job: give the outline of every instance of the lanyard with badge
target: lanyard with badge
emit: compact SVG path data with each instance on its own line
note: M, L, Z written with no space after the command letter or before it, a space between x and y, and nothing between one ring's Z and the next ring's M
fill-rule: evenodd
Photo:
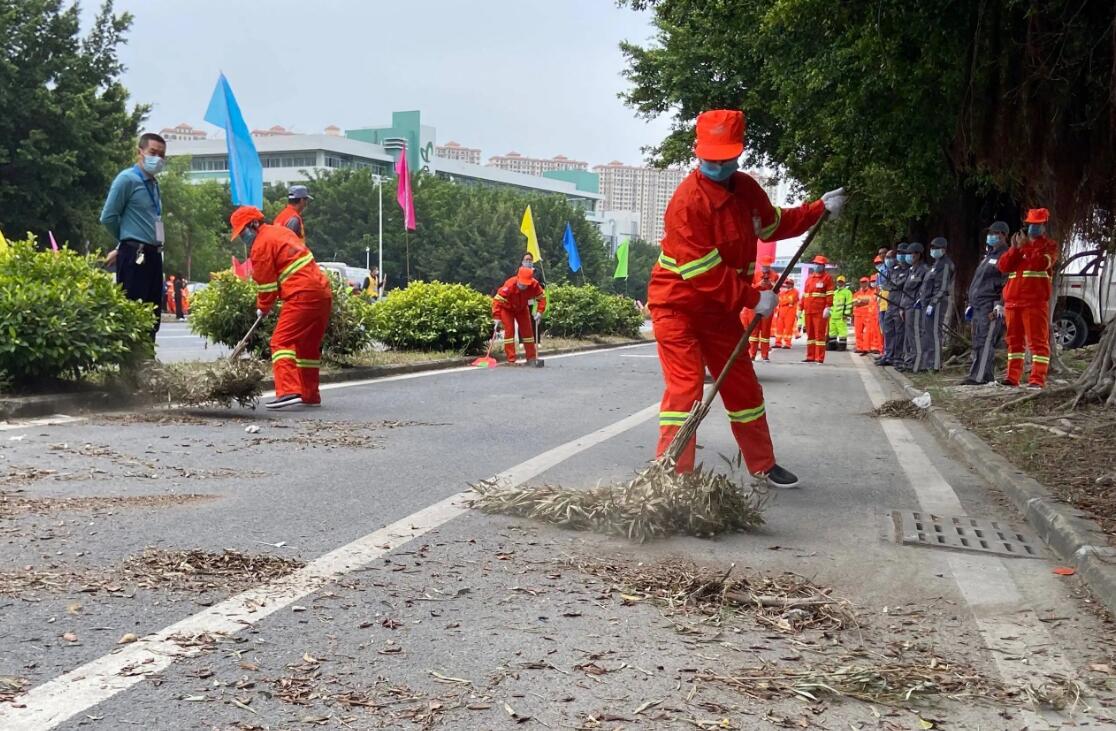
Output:
M148 184L148 180L140 170L134 169L135 174L139 177L156 212L155 227L155 232L156 246L161 247L165 240L164 228L161 216L161 196L156 195ZM137 248L136 265L142 265L145 259L144 249L142 245ZM157 183L151 182L155 185L157 191Z

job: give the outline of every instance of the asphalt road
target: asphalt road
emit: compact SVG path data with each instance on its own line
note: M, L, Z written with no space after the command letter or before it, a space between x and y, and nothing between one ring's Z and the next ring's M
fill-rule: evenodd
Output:
M223 345L211 343L190 331L187 321L162 322L156 337L156 358L164 362L174 362L200 360L215 360L225 355L228 349Z
M871 408L896 395L857 355L837 354L825 366L801 365L801 345L759 365L780 462L801 475L803 487L770 494L762 530L710 539L679 537L644 545L468 511L455 496L485 478L582 488L627 479L653 455L661 380L652 345L548 358L545 369L461 369L326 387L323 407L275 414L259 411L151 412L0 431L0 613L0 729L501 728L1017 728L1112 727L1109 682L1114 634L1074 577L1057 576L1051 561L899 545L892 534L891 510L1017 521L1004 500L937 444L918 421L874 418ZM848 603L845 625L790 629L794 610L764 624L750 612L705 614L647 600L647 579L621 580L678 559L756 580L796 573ZM773 691L743 690L737 679L852 665L956 672L977 697L923 704L899 698L894 706ZM213 575L182 585L190 564L138 570L136 559L147 548L242 552L308 563L286 579L251 578L236 585ZM1075 678L1086 694L1067 710L1034 712L1020 689L1060 676ZM715 409L699 437L706 464L734 451L726 421ZM46 502L50 498L86 498L84 503Z

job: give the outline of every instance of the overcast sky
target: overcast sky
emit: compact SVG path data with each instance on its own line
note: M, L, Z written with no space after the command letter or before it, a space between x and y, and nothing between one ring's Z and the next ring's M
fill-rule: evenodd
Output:
M135 101L153 105L147 126L156 130L182 122L213 131L202 119L220 70L227 75L251 128L265 128L277 124L305 133L317 133L332 123L345 128L389 125L392 111L420 109L424 123L436 127L439 145L451 140L482 149L482 160L513 150L532 156L564 155L597 164L615 159L634 164L642 159L640 147L659 142L669 130L667 120L641 121L616 96L625 87L620 40L643 42L653 35L648 14L617 8L612 0L486 0L469 3L451 0L194 0L116 0L117 11L130 11L135 19L121 58L128 68L123 78ZM100 1L86 0L82 7L86 19L92 17Z

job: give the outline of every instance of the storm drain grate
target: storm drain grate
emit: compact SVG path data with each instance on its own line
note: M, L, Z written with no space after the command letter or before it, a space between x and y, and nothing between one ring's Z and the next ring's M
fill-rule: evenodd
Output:
M1043 552L1036 537L1023 532L1019 528L998 521L978 519L965 516L943 516L926 513L893 511L892 516L899 542L905 545L920 545L1022 558L1043 558Z

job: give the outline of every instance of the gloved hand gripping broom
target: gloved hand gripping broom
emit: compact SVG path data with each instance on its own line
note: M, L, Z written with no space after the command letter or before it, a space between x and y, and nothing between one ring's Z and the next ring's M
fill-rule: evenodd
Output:
M712 387L701 401L697 401L659 461L673 464L678 460L689 441L695 436L699 426L709 412L712 402L717 395L727 375L739 356L748 349L750 336L758 327L762 319L757 313L752 320L732 352ZM809 232L804 240L784 269L773 288L777 294L806 249L810 246L829 215L829 211L823 211L822 216Z

